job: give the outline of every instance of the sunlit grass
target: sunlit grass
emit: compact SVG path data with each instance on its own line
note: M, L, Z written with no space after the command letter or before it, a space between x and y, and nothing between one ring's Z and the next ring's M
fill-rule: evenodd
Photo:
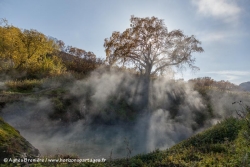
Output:
M9 81L5 82L5 86L11 91L24 92L29 92L33 90L35 88L39 88L44 83L44 79L39 80L35 79L27 79L23 80Z

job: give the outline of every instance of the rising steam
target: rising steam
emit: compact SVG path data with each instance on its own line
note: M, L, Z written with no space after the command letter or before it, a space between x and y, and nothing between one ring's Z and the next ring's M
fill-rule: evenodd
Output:
M78 121L74 120L66 123L59 119L51 120L48 115L54 112L51 98L47 97L26 98L21 101L6 105L0 114L4 120L13 126L44 155L61 154L76 154L83 158L109 158L112 150L112 158L127 157L126 144L132 149L132 155L150 152L158 148L165 149L212 125L216 122L225 118L225 117L233 114L233 109L231 105L232 101L242 100L241 96L237 94L220 93L211 91L210 94L214 113L212 115L207 108L207 104L198 92L194 90L192 86L187 83L180 81L175 81L162 78L152 80L145 90L145 79L124 72L106 71L100 70L94 72L86 79L72 82L64 88L70 91L64 97L74 99L74 101L67 112L70 118L73 111L79 111L79 117ZM148 95L144 94L148 89Z

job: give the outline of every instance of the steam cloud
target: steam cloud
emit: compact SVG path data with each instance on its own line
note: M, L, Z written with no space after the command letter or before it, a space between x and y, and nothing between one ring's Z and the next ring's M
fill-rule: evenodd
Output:
M239 94L220 93L212 91L210 93L214 114L208 113L207 104L198 92L193 89L192 85L181 81L176 82L162 78L153 80L148 86L144 79L124 72L106 71L100 70L92 73L88 79L73 82L66 87L70 92L65 96L72 97L75 101L68 112L70 117L70 111L79 110L82 119L73 122L63 123L60 119L51 121L48 116L54 110L51 99L46 97L34 98L26 98L20 101L5 106L0 115L7 122L13 126L34 146L39 149L42 155L65 154L76 154L83 158L109 158L112 150L112 158L127 157L127 146L132 149L132 155L150 152L158 148L165 149L229 116L234 114L233 108L231 104L233 101L246 100ZM126 115L126 111L119 111L123 105L128 112L137 112L132 115ZM121 103L118 107L113 104L117 103ZM148 96L144 93L148 89ZM120 114L122 119L116 116ZM250 104L248 100L245 104ZM125 142L129 142L128 146Z

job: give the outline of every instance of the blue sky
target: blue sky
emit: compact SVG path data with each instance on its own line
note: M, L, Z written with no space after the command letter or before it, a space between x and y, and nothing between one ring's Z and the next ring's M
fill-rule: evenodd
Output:
M24 0L20 1L16 0L0 0L0 18L6 18L10 24L23 29L35 29L47 35L63 40L66 44L84 49L84 50L94 52L99 58L105 58L105 54L103 45L105 38L109 38L113 31L123 31L129 27L131 14L137 17L148 17L155 16L164 21L169 31L176 29L180 29L187 35L193 35L202 42L202 47L206 51L200 54L195 54L196 60L196 65L201 69L194 74L188 70L176 75L186 80L192 78L209 76L216 80L227 80L236 84L242 83L250 80L250 4L250 0L136 0L138 1L130 0L66 0Z

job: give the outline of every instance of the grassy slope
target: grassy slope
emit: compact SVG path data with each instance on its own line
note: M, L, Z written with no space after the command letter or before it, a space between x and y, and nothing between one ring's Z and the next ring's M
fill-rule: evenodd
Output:
M180 166L188 166L186 167L195 166L244 166L244 164L250 164L250 161L248 157L250 152L250 146L249 148L250 140L246 138L249 133L249 128L247 125L245 120L241 120L233 118L228 118L220 123L188 139L183 141L169 149L164 151L156 151L148 154L142 155L138 155L128 160L122 160L116 161L114 166Z
M0 162L2 162L2 159L5 158L15 156L15 157L19 157L24 153L31 157L36 156L38 155L39 151L32 146L27 140L20 135L20 133L7 123L1 118L0 119Z

